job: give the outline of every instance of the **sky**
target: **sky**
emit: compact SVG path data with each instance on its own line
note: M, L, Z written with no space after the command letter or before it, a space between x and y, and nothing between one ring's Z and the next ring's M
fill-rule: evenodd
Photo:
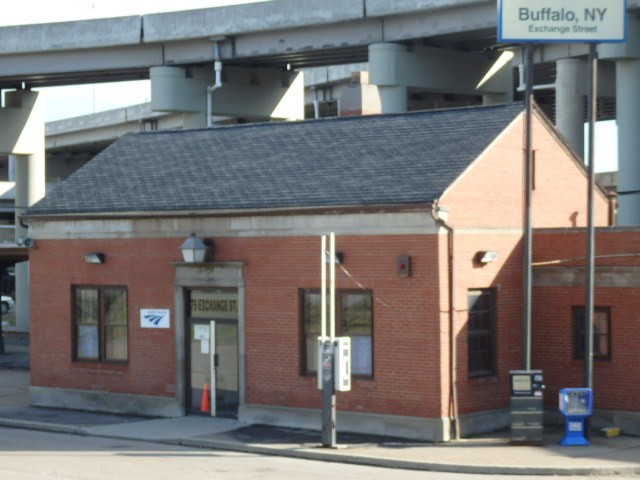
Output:
M154 13L212 7L269 0L25 0L4 7L0 16L0 26L55 22ZM43 89L46 122L99 112L150 101L150 88L148 80L118 83L60 87ZM596 161L595 168L596 172L612 171L617 170L617 129L615 121L599 122L596 127Z

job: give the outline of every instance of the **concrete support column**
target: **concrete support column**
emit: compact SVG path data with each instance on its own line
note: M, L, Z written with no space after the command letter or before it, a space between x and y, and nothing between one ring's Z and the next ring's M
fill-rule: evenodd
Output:
M586 91L586 61L572 58L557 60L556 99L556 126L579 156L584 159L584 111Z
M404 70L406 66L406 48L401 45L389 43L382 43L369 45L369 70L371 83L377 85L379 94L381 109L381 113L401 113L408 111L408 89L406 83L402 81L406 73Z
M15 205L16 219L23 214L26 208L34 204L45 196L45 156L43 151L29 155L11 155L10 158L15 165ZM27 231L17 220L16 225L16 238L27 236Z
M638 125L640 125L640 95L638 95L638 89L640 85L640 60L635 59L618 60L616 64L617 114L619 161L618 189L619 193L618 224L622 226L640 226L640 136L638 132Z
M378 87L369 84L369 73L365 71L361 71L352 73L350 82L342 91L338 103L338 116L355 116L379 114L382 110Z
M211 93L212 105L212 114L218 116L254 119L300 120L304 118L304 78L302 72L294 71L283 71L272 69L235 67L223 65L221 72L222 84ZM207 88L213 84L213 69L198 67L185 68L161 66L150 68L151 92L151 107L153 111L180 112L184 114L187 128L207 127Z
M379 86L378 89L381 107L381 113L403 113L408 111L408 88L405 86Z
M28 234L27 229L20 224L20 217L26 208L34 204L45 196L45 180L44 113L38 92L26 91L16 91L5 94L5 107L0 110L0 152L9 153L9 177L16 182L15 217L15 230L16 240L20 237L25 238ZM15 272L16 292L16 327L18 331L29 332L29 266L27 261L16 264Z
M505 94L496 93L492 94L483 94L483 105L499 105L513 102L513 95L505 93Z
M15 191L16 239L20 237L24 238L28 237L27 229L22 226L18 219L27 207L32 205L45 196L45 158L44 151L30 155L12 155L15 163L16 183ZM16 327L18 331L29 331L30 317L29 261L15 264L16 312Z

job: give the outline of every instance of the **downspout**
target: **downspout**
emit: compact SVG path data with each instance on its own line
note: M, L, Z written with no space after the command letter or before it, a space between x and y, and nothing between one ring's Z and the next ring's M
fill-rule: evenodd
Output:
M456 319L455 308L455 274L454 237L454 229L442 218L438 215L439 209L437 200L432 203L431 214L436 223L447 230L448 244L448 287L449 331L449 380L450 384L449 397L449 413L451 425L450 436L455 440L460 440L460 431L458 407L457 380L457 350L455 332Z
M222 65L220 51L220 44L218 40L214 40L215 46L214 60L215 82L213 85L207 86L207 128L212 127L212 109L213 111L212 102L212 92L222 86Z
M316 87L312 87L314 94L313 107L314 105L314 118L316 119L320 118L318 92Z

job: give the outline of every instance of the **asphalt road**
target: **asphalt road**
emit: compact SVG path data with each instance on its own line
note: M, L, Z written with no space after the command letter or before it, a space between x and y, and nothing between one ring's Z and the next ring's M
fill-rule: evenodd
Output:
M429 479L434 480L452 480L457 479L484 480L495 477L480 475L469 475L399 470L312 461L280 457L254 455L222 451L214 451L142 442L77 436L16 429L0 428L0 480L111 480L115 479L156 480L205 480L218 479L305 480L309 479L372 480L392 479L397 480ZM530 479L540 479L546 477L501 476L499 480ZM617 476L610 479L638 478ZM573 479L594 477L567 477Z

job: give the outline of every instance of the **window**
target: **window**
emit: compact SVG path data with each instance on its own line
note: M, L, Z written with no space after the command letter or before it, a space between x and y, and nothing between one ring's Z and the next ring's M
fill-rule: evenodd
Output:
M372 334L372 293L367 291L352 291L342 290L336 292L336 336L347 336L351 338L352 353L351 358L353 375L372 377L373 373ZM321 294L319 290L302 290L302 314L304 341L303 372L308 373L317 373L317 339L321 333Z
M75 287L73 296L74 310L74 358L78 360L90 360L116 362L124 362L128 361L127 292L125 288L119 287Z
M610 307L595 307L593 317L594 330L593 331L593 350L594 358L607 359L611 358L610 337ZM574 358L584 358L585 346L585 307L572 307L574 330Z
M496 343L495 339L496 299L496 291L492 288L482 290L469 290L468 295L468 371L469 377L489 376L495 374Z

